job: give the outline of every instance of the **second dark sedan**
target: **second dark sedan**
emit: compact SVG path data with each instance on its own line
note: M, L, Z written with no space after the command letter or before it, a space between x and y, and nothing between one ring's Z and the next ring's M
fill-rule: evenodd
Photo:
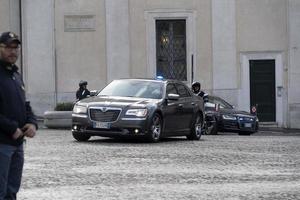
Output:
M161 137L176 136L185 136L191 140L199 140L201 135L204 122L203 105L202 100L194 96L190 90L184 83L174 80L129 79L121 79L113 81L108 85L96 96L82 100L76 103L73 110L72 119L72 133L74 138L79 141L86 141L92 136L118 137L123 136L142 137L151 142L157 142Z
M213 96L209 96L208 101L205 105L205 110L207 129L207 134L217 134L218 131L225 131L236 132L242 135L248 135L252 133L257 132L259 125L258 119L256 115L250 114L249 112L237 110L230 104L223 99L219 97Z

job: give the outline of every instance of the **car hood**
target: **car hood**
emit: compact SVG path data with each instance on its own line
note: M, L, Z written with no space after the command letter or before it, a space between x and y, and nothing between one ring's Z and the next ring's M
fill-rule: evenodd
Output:
M255 115L249 113L249 112L237 110L235 109L221 109L221 113L224 114L233 114L238 116L251 117L255 117Z
M90 107L94 106L109 107L134 107L138 108L141 107L141 108L149 106L154 104L160 101L160 99L148 99L132 97L126 97L106 96L94 96L96 97L92 97L84 99L77 103L79 105L84 105Z

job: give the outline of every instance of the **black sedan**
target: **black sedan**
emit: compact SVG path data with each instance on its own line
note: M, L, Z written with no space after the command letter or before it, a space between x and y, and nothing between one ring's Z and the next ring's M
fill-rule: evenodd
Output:
M119 80L114 80L95 96L80 101L75 104L72 115L72 133L74 138L79 141L86 141L92 136L116 137L125 136L146 138L149 142L157 142L161 137L176 136L185 136L191 140L199 140L202 132L204 121L203 103L201 99L197 98L184 83L174 80L131 79L121 79Z
M242 135L248 135L258 131L259 123L257 116L249 113L250 112L236 110L233 106L220 97L212 96L208 96L208 102L205 103L205 118L206 124L207 134L215 134L219 131L227 132L227 131L240 133L238 134Z

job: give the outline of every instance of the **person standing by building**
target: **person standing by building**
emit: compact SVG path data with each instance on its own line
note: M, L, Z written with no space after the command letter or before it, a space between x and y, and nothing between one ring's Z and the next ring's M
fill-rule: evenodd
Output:
M0 200L15 200L21 184L24 161L24 154L23 147L24 137L28 137L31 138L35 136L37 128L38 128L36 119L31 108L30 103L26 100L24 86L21 76L18 72L18 68L15 64L19 56L19 51L21 42L16 34L12 32L3 32L0 37Z
M208 94L201 90L201 86L200 82L194 82L192 85L192 90L194 94L203 98L203 102L205 103L208 102Z
M90 92L87 88L87 83L88 85L87 81L82 81L82 79L79 83L79 88L76 93L76 99L79 100L86 98L89 94L90 96Z

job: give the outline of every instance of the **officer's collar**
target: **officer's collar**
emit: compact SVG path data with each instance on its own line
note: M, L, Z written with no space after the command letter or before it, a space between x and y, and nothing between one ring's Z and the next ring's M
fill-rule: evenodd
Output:
M2 67L6 70L12 72L17 72L18 71L18 67L16 65L12 64L9 63L2 60L0 60L0 63L1 67Z

